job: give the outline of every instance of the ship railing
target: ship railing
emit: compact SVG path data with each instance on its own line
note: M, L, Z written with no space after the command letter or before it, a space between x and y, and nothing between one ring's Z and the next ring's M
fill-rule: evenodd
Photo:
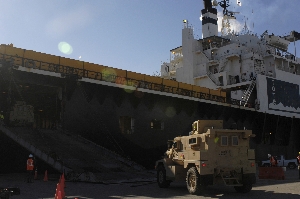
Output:
M68 66L50 63L32 59L21 57L17 55L9 55L0 53L0 63L2 67L5 65L17 69L20 67L18 66L46 71L54 73L59 73L63 77L72 77L76 79L86 78L118 84L121 86L129 86L135 89L141 88L156 91L164 92L190 97L202 99L224 103L226 103L226 95L219 95L207 88L208 92L199 92L192 89L181 88L179 85L184 83L175 82L179 86L172 86L166 85L162 83L157 83L126 77L128 76L120 76L112 74L105 72L100 72ZM163 78L162 82L165 80Z

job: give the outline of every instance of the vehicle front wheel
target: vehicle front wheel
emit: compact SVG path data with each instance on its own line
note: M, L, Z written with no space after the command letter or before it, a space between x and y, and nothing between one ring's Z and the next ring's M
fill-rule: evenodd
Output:
M265 164L264 162L263 167L270 167L270 164L266 163Z
M288 168L291 169L295 169L297 167L295 163L290 163L289 165L288 163Z
M195 167L192 167L188 170L186 180L187 188L190 194L196 195L200 194L203 190L205 185L201 184L200 175Z
M170 181L167 181L166 178L166 173L165 169L163 165L159 165L161 166L158 166L157 171L157 182L159 187L162 188L166 188L170 186Z

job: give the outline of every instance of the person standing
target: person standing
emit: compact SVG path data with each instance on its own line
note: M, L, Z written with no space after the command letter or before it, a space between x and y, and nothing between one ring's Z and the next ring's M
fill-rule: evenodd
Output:
M277 159L273 156L270 154L268 154L268 158L270 159L270 163L271 167L277 167Z
M34 163L33 156L34 155L30 154L27 160L27 171L28 175L27 179L27 183L32 183L33 181L33 177Z

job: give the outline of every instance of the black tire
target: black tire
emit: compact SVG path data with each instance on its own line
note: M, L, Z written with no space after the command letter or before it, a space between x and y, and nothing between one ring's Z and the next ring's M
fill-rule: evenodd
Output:
M289 163L288 166L289 169L295 169L297 167L295 163Z
M270 164L266 163L265 164L264 162L263 167L270 167Z
M157 182L159 187L162 188L166 188L170 186L170 181L167 181L166 178L166 173L165 169L163 165L159 165L157 169Z
M200 175L195 167L191 167L187 172L186 182L189 193L194 195L198 195L203 191L204 187L204 186L201 182Z
M249 179L245 179L243 182L243 186L234 186L234 188L237 192L242 193L247 193L251 191L252 189L252 184Z

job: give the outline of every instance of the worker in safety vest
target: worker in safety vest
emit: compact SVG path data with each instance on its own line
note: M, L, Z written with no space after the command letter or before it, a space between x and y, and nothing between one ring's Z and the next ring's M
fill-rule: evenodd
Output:
M270 154L268 154L268 158L270 159L270 165L273 167L277 167L277 159L273 156Z
M33 177L34 163L33 156L34 155L30 154L27 160L27 173L28 171L27 183L29 183L33 182Z

